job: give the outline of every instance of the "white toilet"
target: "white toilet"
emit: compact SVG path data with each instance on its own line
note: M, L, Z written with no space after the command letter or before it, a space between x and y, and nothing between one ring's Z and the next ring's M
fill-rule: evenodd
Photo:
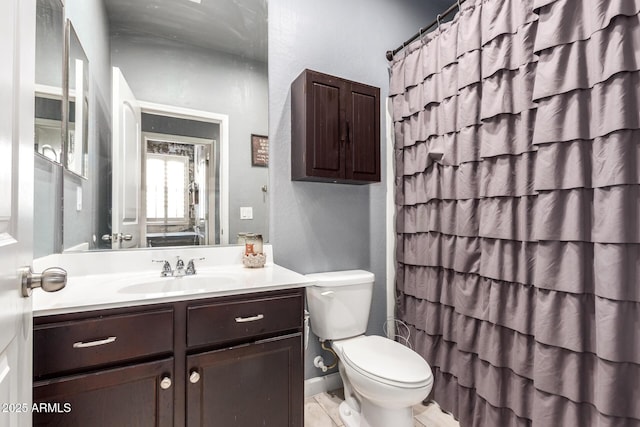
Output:
M313 332L322 340L331 341L332 348L338 356L340 374L344 384L345 400L339 407L340 416L346 427L413 427L412 407L427 397L433 385L433 377L430 367L422 357L404 345L383 337L365 335L371 305L374 277L372 273L360 270L344 271L312 274L306 275L317 283L307 288L307 298Z

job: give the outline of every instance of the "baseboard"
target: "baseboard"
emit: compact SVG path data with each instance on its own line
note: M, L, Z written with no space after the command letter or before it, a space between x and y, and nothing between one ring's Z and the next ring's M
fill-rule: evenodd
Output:
M316 377L305 380L304 384L305 394L305 398L309 397L328 391L338 389L342 387L342 382L339 372L334 373L324 376Z

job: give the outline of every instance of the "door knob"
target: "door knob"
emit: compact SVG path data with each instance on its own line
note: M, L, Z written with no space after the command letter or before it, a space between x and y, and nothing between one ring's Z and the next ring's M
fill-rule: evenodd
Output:
M45 292L55 292L60 290L65 287L67 280L67 271L58 267L53 267L46 269L40 274L35 274L30 267L24 267L20 270L21 280L21 288L23 297L30 297L33 288L41 287Z
M106 234L101 237L101 240L107 242L131 241L134 237L130 234L117 233L112 235Z
M193 370L190 375L189 377L189 381L194 384L198 382L200 378L200 375L198 371L197 370Z

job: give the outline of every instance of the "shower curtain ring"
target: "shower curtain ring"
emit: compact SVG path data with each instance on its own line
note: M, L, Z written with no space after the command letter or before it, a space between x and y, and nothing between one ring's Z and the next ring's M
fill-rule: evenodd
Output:
M459 12L461 9L461 0L457 0L457 4Z
M437 22L438 30L440 30L440 22L441 16L439 13L437 16Z

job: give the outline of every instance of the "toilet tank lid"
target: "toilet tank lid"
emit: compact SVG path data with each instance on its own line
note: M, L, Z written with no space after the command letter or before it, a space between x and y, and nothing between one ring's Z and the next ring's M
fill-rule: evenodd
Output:
M307 277L315 282L314 286L324 287L328 287L357 284L366 283L373 283L375 278L374 274L370 272L362 270L350 270L346 271L341 271L307 274L306 277Z

